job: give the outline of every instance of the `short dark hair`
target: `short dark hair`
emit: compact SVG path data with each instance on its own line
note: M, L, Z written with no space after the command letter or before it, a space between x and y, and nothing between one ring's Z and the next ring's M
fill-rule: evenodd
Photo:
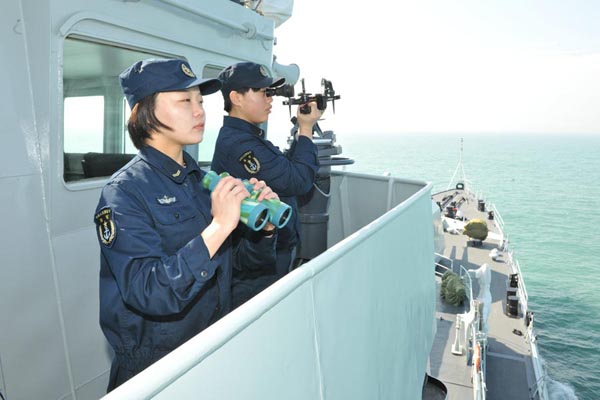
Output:
M229 96L230 91L227 95L226 97L224 94L224 110L228 113L231 111L232 107L232 103ZM247 92L251 89L255 92L257 92L263 89L264 88L239 88L241 89L236 89L235 91L241 94L245 94Z
M145 140L151 137L149 132L155 131L160 128L171 130L173 129L161 122L155 115L155 106L158 93L151 94L153 95L148 96L136 103L132 110L127 126L131 140L137 149L141 149L145 143Z

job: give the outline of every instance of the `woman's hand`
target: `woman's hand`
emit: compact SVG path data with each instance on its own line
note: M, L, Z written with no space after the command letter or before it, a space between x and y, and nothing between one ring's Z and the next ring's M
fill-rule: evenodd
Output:
M247 198L250 194L246 189L243 183L238 179L228 176L221 179L212 191L211 196L211 210L213 219L211 223L201 234L211 258L214 256L220 247L231 233L238 225L240 217L241 203L243 199Z
M243 183L238 179L229 176L221 178L211 193L213 221L219 224L224 229L228 231L227 235L236 228L239 222L241 204L242 200L250 196Z

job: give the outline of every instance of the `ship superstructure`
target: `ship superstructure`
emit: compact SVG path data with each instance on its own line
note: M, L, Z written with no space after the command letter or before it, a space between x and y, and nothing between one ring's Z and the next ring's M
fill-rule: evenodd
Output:
M0 272L0 390L3 399L96 399L104 395L112 356L98 325L98 286L99 252L92 215L100 193L109 176L132 157L134 150L126 134L127 107L118 83L118 74L134 62L149 57L184 57L203 78L215 77L222 68L243 59L260 63L291 83L298 79L298 67L280 65L274 61L274 25L281 23L230 0L85 1L64 0L4 1L1 19L3 54L10 55L0 66L0 75L5 91L0 109L3 143L0 147L0 208L4 228L0 248L4 265ZM436 367L429 354L442 329L436 323L435 253L443 253L443 224L439 207L431 202L431 184L425 181L331 171L324 251L112 393L107 398L157 398L366 399L419 398ZM186 149L202 164L212 158L210 143ZM491 351L479 351L489 379ZM526 293L521 295L520 311L526 310ZM458 346L470 352L466 337ZM447 340L455 340L451 326ZM222 116L214 114L215 126Z

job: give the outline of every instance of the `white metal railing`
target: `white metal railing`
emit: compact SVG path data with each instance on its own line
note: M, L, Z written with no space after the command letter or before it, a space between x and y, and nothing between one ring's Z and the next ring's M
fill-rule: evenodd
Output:
M547 388L548 375L545 373L542 360L537 348L536 339L533 333L533 320L530 324L528 331L530 335L529 339L531 344L531 357L535 375L537 379L532 389L534 389L532 397L534 399L536 399L536 394L540 400L545 400L549 398Z
M472 300L471 306L475 311L475 318L468 328L470 335L467 335L467 342L472 344L466 353L471 355L471 374L473 385L473 400L485 400L487 388L486 385L486 371L487 349L487 333L481 331L481 309L482 303L476 300Z
M482 332L478 332L474 342L476 346L479 346L478 359L474 359L472 363L471 374L473 381L473 400L485 400L487 391L486 380L486 359L487 339L487 335Z
M513 272L517 274L518 280L518 293L523 314L525 315L529 312L528 305L528 293L520 264L514 255L514 250L510 249L508 237L505 233L505 223L501 215L494 204L490 203L488 207L494 211L494 218L495 224L503 238L501 246L503 251L507 254L508 262ZM547 375L545 372L542 359L537 348L536 337L534 333L534 324L532 316L526 331L526 337L530 344L531 356L536 381L532 389L532 399L536 399L544 400L548 399L547 382Z
M271 32L259 32L254 24L250 22L246 22L242 23L218 16L218 14L210 12L197 6L193 6L189 5L184 2L176 0L159 0L162 2L177 8L185 12L206 18L212 21L225 26L242 33L245 37L252 38L256 37L263 40L273 40L274 38Z
M522 300L521 303L527 308L528 299L528 295L525 283L523 278L521 269L519 261L515 259L514 255L514 251L510 250L507 247L507 251L506 251L510 267L512 266L513 273L517 273L519 283L518 287L518 291L520 296Z
M504 232L505 224L503 219L500 213L496 207L495 204L491 203L490 202L489 207L494 215L494 222L496 226L500 232L503 236L504 238Z
M471 362L471 375L473 383L473 400L485 400L487 388L486 385L486 362L487 334L481 331L481 321L480 302L474 299L472 279L468 271L464 266L460 265L458 273L465 286L465 290L468 301L468 307L463 316L473 313L474 317L469 323L459 314L457 320L458 327L457 328L456 348L457 354L461 353L459 341L461 321L464 322L464 335L463 340L465 344L465 355L467 364ZM436 257L449 261L450 267L436 261L436 266L444 270L454 272L454 265L453 260L435 252Z
M445 265L438 262L435 263L435 266L448 271L449 270L455 273L454 268L454 264L453 259L451 259L439 253L434 253L435 257L441 259L447 260L450 264L450 268Z
M472 307L471 301L472 303L473 299L473 288L471 276L469 274L467 269L465 269L461 264L460 267L459 274L461 278L465 282L465 286L467 287L466 293L470 303L469 306ZM465 275L467 279L464 279Z
M549 398L547 386L548 376L545 372L542 359L538 351L537 344L537 339L534 333L534 319L532 314L524 337L529 341L531 350L531 358L535 376L537 380L531 389L532 393L531 399L536 399L545 400Z
M487 334L480 330L480 325L481 312L480 307L481 303L475 299L469 302L470 309L468 313L463 314L463 317L458 319L464 321L464 337L466 352L465 351L466 362L471 368L471 375L473 386L473 400L485 400L486 396L486 362ZM472 313L474 318L469 318L469 321L465 320L466 316Z

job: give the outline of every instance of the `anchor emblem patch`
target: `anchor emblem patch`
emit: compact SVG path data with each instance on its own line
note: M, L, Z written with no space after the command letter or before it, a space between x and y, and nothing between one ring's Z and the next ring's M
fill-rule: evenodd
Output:
M260 168L260 163L252 151L248 151L242 155L239 159L239 161L247 172L251 174L255 174L259 172Z
M112 246L113 243L116 236L116 229L114 221L112 217L112 211L109 207L101 209L95 216L94 218L97 226L97 230L101 243L108 247Z

